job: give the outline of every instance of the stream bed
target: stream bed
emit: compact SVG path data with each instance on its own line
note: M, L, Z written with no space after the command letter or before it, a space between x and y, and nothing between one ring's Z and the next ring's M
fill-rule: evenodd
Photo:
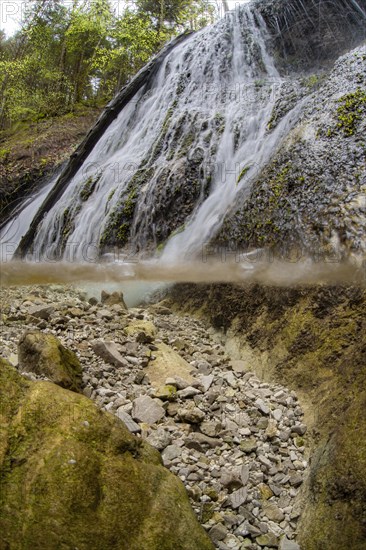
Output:
M222 550L273 548L296 550L300 548L296 542L297 524L301 514L301 489L307 474L308 454L302 408L295 393L280 385L262 382L252 371L248 362L231 358L208 325L190 316L180 315L162 303L126 310L118 294L103 293L103 303L85 292L68 286L52 285L12 288L2 290L3 324L0 340L3 356L18 366L17 343L24 330L36 330L56 335L66 347L76 352L83 367L83 393L101 408L119 417L133 433L146 440L160 451L164 465L180 478L185 485L198 520L208 532L216 547ZM27 371L29 379L45 378Z

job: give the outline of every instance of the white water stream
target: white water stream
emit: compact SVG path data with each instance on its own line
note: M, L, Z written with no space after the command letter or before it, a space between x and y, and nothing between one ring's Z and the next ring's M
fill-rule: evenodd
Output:
M267 131L274 104L278 96L281 79L266 48L267 31L260 15L256 14L251 5L246 5L228 15L218 23L201 31L174 49L164 61L149 92L143 96L143 90L127 105L101 138L62 196L41 222L34 241L32 260L56 258L75 261L88 261L91 249L99 249L100 239L114 212L125 198L129 183L143 163L152 168L152 176L140 189L131 228L130 244L142 252L148 240L155 239L157 228L153 217L161 176L168 166L172 170L186 160L179 149L194 131L191 150L186 151L186 156L198 151L203 158L201 166L202 190L191 215L186 221L184 230L169 241L163 252L162 260L168 262L197 257L201 248L219 229L226 213L235 203L237 196L249 189L254 177L275 152L301 112L301 104L296 106L272 132ZM5 228L1 235L3 257L9 257L9 251L14 250L28 228L32 218L52 185L48 185L20 215ZM96 181L93 192L85 199L81 199L88 181ZM210 191L204 194L204 181L210 173ZM154 148L164 132L162 147L154 154Z

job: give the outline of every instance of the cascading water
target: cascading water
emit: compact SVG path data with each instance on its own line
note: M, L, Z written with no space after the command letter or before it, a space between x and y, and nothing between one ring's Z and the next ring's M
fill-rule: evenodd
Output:
M142 88L103 135L62 196L41 222L33 243L33 258L46 257L85 260L92 249L116 245L122 247L128 242L136 251L152 250L178 227L177 221L187 224L165 247L163 258L176 259L182 255L194 257L202 246L219 228L225 213L234 204L237 194L247 187L260 168L266 163L294 122L301 107L297 106L271 133L267 128L281 80L272 60L266 49L266 29L262 17L249 5L244 5L214 26L205 29L178 46L166 57L148 92ZM163 209L169 212L169 203L179 202L181 185L185 187L182 218L165 224ZM169 196L169 185L176 196ZM32 214L24 209L23 218ZM18 230L12 243L21 236Z
M193 35L177 45L163 59L156 73L142 86L106 130L53 206L48 209L32 235L31 259L63 259L69 261L92 261L111 249L123 250L146 257L154 255L158 251L161 259L168 263L197 258L203 246L217 234L227 213L248 194L257 176L278 150L284 138L298 121L307 98L298 101L275 125L270 124L276 102L281 95L284 84L266 47L269 38L260 7L265 3L256 2L241 6L216 24ZM3 229L0 236L8 259L10 249L15 250L47 192L47 187L20 215ZM291 3L292 8L307 16L306 8L301 1ZM355 13L364 14L357 1L351 0L347 5ZM338 11L344 7L341 0ZM276 14L271 18L278 22Z

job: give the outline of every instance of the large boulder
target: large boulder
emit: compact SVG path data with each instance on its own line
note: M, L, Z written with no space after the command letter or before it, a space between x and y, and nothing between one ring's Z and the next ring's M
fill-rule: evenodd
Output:
M182 482L162 466L159 453L147 444L131 435L121 421L110 414L101 412L94 403L83 396L63 389L49 382L32 382L24 380L11 365L0 358L0 399L2 404L0 422L0 466L2 473L0 497L0 513L1 549L18 550L52 548L105 550L111 548L123 550L213 550L212 543L195 518Z
M57 338L51 334L47 334L37 331L26 331L20 339L18 351L19 357L19 366L22 371L27 372L32 372L39 375L44 375L50 380L61 387L75 391L80 391L82 379L82 369L78 359L74 352L65 348Z

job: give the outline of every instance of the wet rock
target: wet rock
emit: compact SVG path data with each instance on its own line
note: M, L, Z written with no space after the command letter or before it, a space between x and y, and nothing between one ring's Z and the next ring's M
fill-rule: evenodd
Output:
M292 426L291 430L296 434L301 436L305 434L307 430L307 426L304 424L300 424L298 425Z
M299 489L289 482L298 474L302 476L306 463L303 458L304 440L291 429L302 423L301 409L294 393L262 382L250 372L243 372L237 377L221 346L211 341L207 331L198 321L170 313L168 322L154 311L154 322L158 330L151 324L149 310L133 310L126 314L119 304L108 307L114 320L96 318L97 307L90 307L83 317L65 316L62 324L56 324L54 315L50 321L50 326L59 333L63 342L69 342L80 356L84 368L83 381L87 394L99 406L117 416L133 431L162 451L164 464L182 480L190 496L196 514L207 530L218 524L224 525L227 530L225 538L215 543L217 548L239 550L244 536L251 540L252 550L260 548L254 539L271 532L279 539L285 532L292 538L299 515L293 506ZM117 368L90 350L90 343L96 339L114 343L119 354L129 365ZM159 415L152 418L142 417L138 419L134 417L135 401L146 397L158 405ZM267 518L262 508L263 502L269 500L286 515L280 522ZM245 502L236 508L230 507L232 495L243 487L248 491ZM150 326L154 330L153 343L138 342L138 335ZM178 415L182 409L199 410L192 422ZM64 302L79 307L79 302L66 295ZM258 399L271 411L267 415L258 407ZM170 394L176 391L177 401L169 401ZM187 390L192 393L188 395L178 395L178 391ZM5 345L8 355L15 350ZM56 303L56 311L66 311L64 306L59 308ZM199 364L207 374L198 373ZM16 318L19 312L15 306L13 313ZM171 347L175 343L181 354ZM143 414L147 412L148 407L143 406ZM124 330L124 323L132 325ZM163 365L159 362L164 354Z
M198 432L193 432L185 441L185 443L188 447L191 441L199 444L199 446L212 448L219 447L223 444L222 440L214 438L209 437L203 434Z
M300 550L300 546L294 541L290 540L286 537L283 537L280 542L279 546L279 550Z
M0 445L0 467L2 474L0 508L2 547L7 548L23 548L25 532L27 548L59 548L61 540L64 548L128 548L132 550L149 550L162 548L162 540L167 548L175 548L177 541L185 549L213 550L213 544L194 515L182 483L161 465L159 453L144 442L134 437L118 419L97 409L94 403L82 395L62 389L53 383L25 381L13 368L0 359L0 391L2 435ZM13 457L13 465L9 468L9 458L4 451L11 448L14 438L21 443L21 455ZM37 497L34 498L35 484L28 481L36 479ZM16 414L24 410L27 414ZM26 502L27 506L18 505Z
M275 409L272 414L273 414L273 418L277 421L281 421L279 420L281 419L283 414L281 409Z
M242 440L240 443L240 448L243 452L248 454L256 450L258 445L257 440L253 437Z
M258 486L258 491L259 489L261 497L263 500L267 500L270 499L273 495L274 494L272 490L269 486L264 483L260 483Z
M290 472L290 477L289 481L292 486L297 487L303 483L303 476L299 473L295 471L296 472Z
M201 393L201 391L196 388L192 387L193 386L189 386L184 389L179 390L177 393L178 397L179 397L182 399L187 399L195 396Z
M111 294L103 290L102 289L101 296L101 303L109 306L116 305L116 304L121 305L124 309L128 310L124 300L123 294L122 292L118 292L116 291L112 293Z
M177 391L176 387L170 384L165 384L165 386L160 386L154 393L154 397L158 397L158 398L163 400L164 401L174 401L177 397Z
M200 426L200 429L202 433L210 437L216 437L219 432L221 428L221 424L217 422L207 421L203 421Z
M53 313L54 313L55 309L53 306L47 305L39 305L37 306L33 306L28 309L28 313L34 317L41 319L48 320Z
M243 486L243 483L240 477L240 472L237 470L231 469L233 470L223 470L221 474L220 481L221 485L227 488L230 492Z
M258 398L255 402L255 404L260 411L264 414L267 415L270 413L270 409L263 400L263 399Z
M230 363L231 368L232 366L233 371L239 374L245 373L249 371L251 369L250 368L247 362L240 360L231 360Z
M157 349L154 353L155 359L150 361L145 373L148 375L152 385L156 387L164 385L167 378L173 378L180 377L190 384L193 382L193 378L191 374L192 368L179 354L166 344L162 343L157 343Z
M28 331L23 334L19 341L18 351L19 367L21 371L34 373L38 375L43 375L56 384L62 387L75 391L81 391L82 375L82 369L79 361L75 353L64 347L58 339L51 334L46 334L36 331Z
M244 486L248 483L250 471L249 468L249 466L245 464L241 467L240 474L241 480Z
M204 376L201 376L201 381L202 387L204 392L207 392L211 386L214 380L214 376L212 375L208 375Z
M182 408L178 409L178 413L177 411L178 416L183 422L187 422L193 424L198 424L203 421L205 417L205 413L197 407L191 406L190 407Z
M96 316L100 319L104 319L109 320L113 319L114 315L113 312L110 311L105 309L101 309L97 311Z
M174 445L168 445L164 450L162 454L162 459L163 457L164 464L169 463L174 460L180 457L182 453L182 448L177 446L177 445L172 444Z
M220 541L224 540L228 532L227 528L223 525L219 523L219 524L215 525L210 529L209 534L209 535L214 542Z
M228 500L228 504L231 508L235 509L239 508L242 504L244 504L247 498L247 489L243 487L235 491L230 495Z
M277 436L278 432L277 426L277 422L274 420L269 420L268 423L267 427L265 431L265 436L266 434L267 438L272 439Z
M94 340L91 344L94 353L100 357L108 363L118 368L123 367L128 367L128 362L120 353L115 343L110 341L98 340Z

